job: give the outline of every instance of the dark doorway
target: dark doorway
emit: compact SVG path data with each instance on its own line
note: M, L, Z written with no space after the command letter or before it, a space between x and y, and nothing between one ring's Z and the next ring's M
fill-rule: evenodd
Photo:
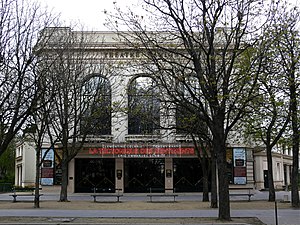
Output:
M264 170L263 172L264 178L264 188L267 189L269 188L268 175L268 170Z
M100 192L115 192L115 159L75 159L75 192L86 193L95 192L93 191Z
M165 172L165 168L164 159L125 159L124 162L125 173L124 180L124 191L128 193L144 193L149 192L150 188L155 188L153 189L164 191L165 184L165 180L164 176Z
M174 173L173 182L173 187L175 188L176 192L202 192L203 190L203 174L201 166L199 159L193 158L189 158L185 159L181 158L182 159L173 159L173 169ZM209 189L211 188L210 185L211 181L209 175Z

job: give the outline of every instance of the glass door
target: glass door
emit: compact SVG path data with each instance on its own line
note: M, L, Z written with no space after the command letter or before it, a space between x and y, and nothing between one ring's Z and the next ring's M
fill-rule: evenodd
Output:
M174 173L173 182L173 186L176 192L202 192L203 190L203 174L201 166L199 159L195 158L185 158L187 159L180 158L176 158L178 159L173 159L173 169ZM210 175L209 178L210 179ZM209 181L210 184L210 180Z
M160 192L164 192L165 182L164 173L165 175L165 170L164 159L125 159L124 162L125 173L124 180L124 191L128 193L145 193L150 192L150 187L152 191L155 190Z
M115 192L115 159L75 159L75 192L87 193L94 192Z

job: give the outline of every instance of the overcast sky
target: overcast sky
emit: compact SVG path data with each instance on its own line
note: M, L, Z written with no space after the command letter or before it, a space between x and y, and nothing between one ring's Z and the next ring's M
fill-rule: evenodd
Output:
M48 6L49 9L53 9L53 13L60 13L62 21L66 21L66 26L71 22L69 21L79 22L84 25L86 29L103 31L108 29L103 25L106 17L103 10L112 11L113 9L113 3L117 1L117 4L124 7L129 4L137 2L139 0L35 0L40 2L44 6Z
M113 10L114 2L117 2L117 6L125 7L132 4L138 4L139 0L34 0L41 2L41 4L45 6L48 5L49 9L53 9L53 13L60 13L62 20L66 22L66 25L69 25L71 21L75 22L79 22L84 25L85 30L94 30L103 31L108 30L103 24L105 21L106 16L104 13L105 10L109 12ZM287 0L290 2L297 5L300 0Z

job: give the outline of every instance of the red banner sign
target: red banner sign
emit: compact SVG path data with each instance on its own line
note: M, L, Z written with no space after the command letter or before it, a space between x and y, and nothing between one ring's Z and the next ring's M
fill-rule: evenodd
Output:
M150 146L152 147L138 146L134 147L134 146L123 147L115 146L117 147L109 146L101 147L92 147L88 149L88 153L92 155L110 156L121 157L154 157L187 156L195 156L195 151L193 147L177 147L171 146L173 147L163 146Z
M53 178L53 168L41 168L41 178Z
M247 174L246 167L235 167L234 170L234 176L237 177L246 177L247 176L246 172Z

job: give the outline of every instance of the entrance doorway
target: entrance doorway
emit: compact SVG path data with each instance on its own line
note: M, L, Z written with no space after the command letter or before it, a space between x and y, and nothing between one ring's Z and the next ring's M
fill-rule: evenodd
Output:
M149 192L150 188L155 188L157 191L158 189L162 192L164 192L165 182L164 173L165 175L165 164L164 159L124 159L124 166L125 170L124 179L124 191L128 193L144 193Z
M178 159L173 159L173 169L174 173L173 182L173 187L175 188L176 192L202 192L203 190L203 173L201 165L199 159L195 158L187 158L185 159L182 158ZM211 189L210 185L211 181L209 175L209 190Z
M115 159L75 159L75 192L84 193L90 193L95 191L98 192L115 192Z

